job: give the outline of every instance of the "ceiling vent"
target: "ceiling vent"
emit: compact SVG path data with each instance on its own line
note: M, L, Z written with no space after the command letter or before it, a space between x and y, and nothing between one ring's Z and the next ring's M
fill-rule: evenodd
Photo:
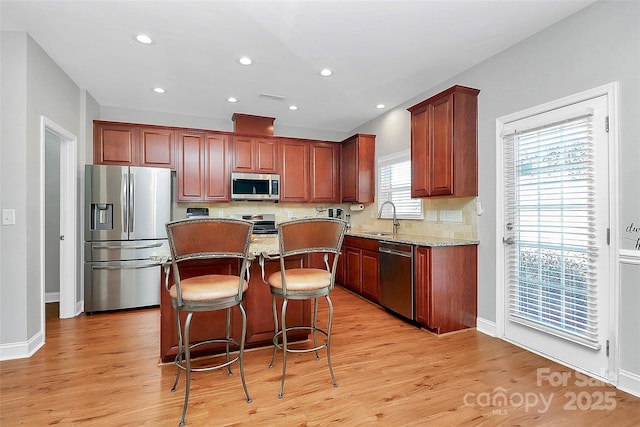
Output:
M284 101L286 98L283 96L275 95L271 94L261 93L260 95L259 93L259 98L275 101Z

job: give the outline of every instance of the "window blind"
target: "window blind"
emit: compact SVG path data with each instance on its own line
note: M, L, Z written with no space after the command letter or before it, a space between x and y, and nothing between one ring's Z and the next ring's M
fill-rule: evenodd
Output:
M422 199L411 199L411 160L409 151L404 151L400 153L380 158L378 162L378 210L385 201L392 201L396 207L397 217L403 219L423 219ZM386 204L382 212L381 218L392 218L393 214L393 210L391 206Z
M506 240L509 316L510 320L595 349L599 348L597 323L598 319L595 283L595 260L598 255L595 243L595 199L592 118L591 111L569 118L558 117L544 125L528 119L505 126L503 137L505 165L505 211L508 236Z

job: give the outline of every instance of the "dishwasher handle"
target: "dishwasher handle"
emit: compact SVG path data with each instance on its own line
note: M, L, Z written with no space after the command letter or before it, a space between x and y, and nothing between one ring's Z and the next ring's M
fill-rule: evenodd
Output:
M380 245L379 248L379 253L383 253L401 256L411 258L412 256L412 252L410 251L404 251L395 249Z

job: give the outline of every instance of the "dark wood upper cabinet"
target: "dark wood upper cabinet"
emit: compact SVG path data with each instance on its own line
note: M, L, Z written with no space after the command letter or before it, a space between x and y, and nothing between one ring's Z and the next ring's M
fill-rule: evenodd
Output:
M214 201L230 201L230 179L229 156L229 136L221 134L206 134L204 147L205 151L205 174L206 178L205 189L205 200Z
M304 141L281 140L280 147L281 154L280 158L281 166L281 202L305 202L309 201L309 143Z
M139 142L139 128L128 125L114 123L94 121L94 164L133 166L138 166Z
M177 197L178 201L199 201L204 200L205 194L205 162L204 158L205 154L205 133L189 132L184 131L178 133L178 139L177 192Z
M178 191L177 197L178 201L228 201L230 197L230 179L228 154L229 136L224 134L203 133L186 131L178 133L178 158L177 177Z
M412 197L453 196L477 196L477 98L480 90L461 86L455 86L409 108L411 116Z
M233 170L239 172L274 173L278 173L278 141L274 138L262 138L254 137L234 136L232 152L233 154Z
M175 137L175 129L151 126L143 126L121 123L94 121L94 164L133 166L160 167L175 169L176 144Z
M149 167L168 167L175 170L175 152L176 148L175 137L176 132L172 129L162 128L140 128L140 160L139 165Z
M280 202L306 202L339 203L339 162L340 144L336 143L291 139L280 139L280 147L281 183L282 189Z
M312 142L309 144L310 154L310 176L309 180L310 190L309 201L323 203L336 203L340 202L339 189L340 191L340 145L336 143L326 142Z
M341 185L341 194L342 202L369 203L374 201L375 191L375 135L361 134L356 134L342 142L341 159L341 172L342 176Z

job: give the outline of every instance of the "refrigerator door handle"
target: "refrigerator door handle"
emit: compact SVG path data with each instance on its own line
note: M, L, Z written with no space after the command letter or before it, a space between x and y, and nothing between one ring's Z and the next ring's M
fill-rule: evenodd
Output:
M134 173L129 173L129 196L130 200L129 209L129 231L133 239L134 227L135 203L135 177Z
M157 262L146 264L141 264L128 266L118 265L109 265L105 266L93 265L91 267L92 270L131 270L149 268L156 267L162 265L161 263Z
M121 207L122 227L123 233L128 233L128 200L129 196L128 173L123 171L121 180L122 188L122 196Z
M157 243L140 245L123 247L122 245L115 245L93 244L91 245L91 249L119 249L117 250L126 249L148 249L161 247L163 245L162 241Z

